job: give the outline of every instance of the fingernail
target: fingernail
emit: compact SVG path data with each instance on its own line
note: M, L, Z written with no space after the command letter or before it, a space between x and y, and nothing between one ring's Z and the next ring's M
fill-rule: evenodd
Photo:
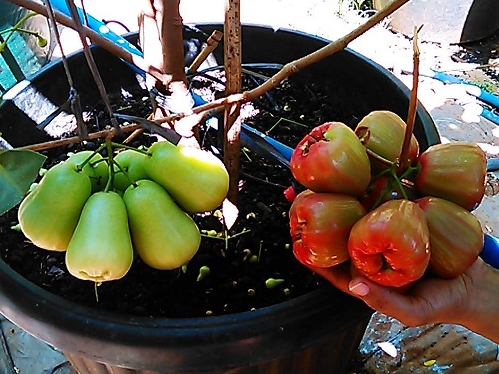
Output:
M354 294L362 297L367 295L369 291L369 288L367 284L360 282L356 282L352 281L351 283L350 281L349 288L350 292L354 293Z

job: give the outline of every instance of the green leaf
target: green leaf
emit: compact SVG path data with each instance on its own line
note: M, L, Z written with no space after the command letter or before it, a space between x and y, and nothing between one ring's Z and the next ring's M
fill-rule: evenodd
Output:
M45 161L46 157L36 152L28 150L5 150L0 152L0 215L3 214L21 201L31 185L38 176L38 172Z

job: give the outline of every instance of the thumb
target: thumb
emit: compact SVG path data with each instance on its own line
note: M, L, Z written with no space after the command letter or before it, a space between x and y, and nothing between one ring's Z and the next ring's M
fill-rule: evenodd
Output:
M351 294L363 300L368 306L377 311L390 316L402 322L403 324L412 326L420 324L420 317L417 313L412 298L401 294L400 291L393 288L385 287L369 281L365 278L357 277L350 281L348 287Z

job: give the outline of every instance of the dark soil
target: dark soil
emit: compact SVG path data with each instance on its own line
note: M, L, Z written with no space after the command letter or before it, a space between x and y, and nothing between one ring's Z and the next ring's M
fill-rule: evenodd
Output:
M97 287L98 300L93 282L77 280L67 272L64 261L64 253L50 252L33 246L22 234L11 229L17 222L17 213L15 208L0 218L0 251L3 260L24 277L50 292L81 304L114 312L145 316L188 317L234 313L272 305L307 293L322 284L322 280L297 262L292 254L287 215L290 205L283 195L283 190L292 184L292 177L288 169L245 148L241 156L241 190L239 196L240 218L227 234L230 239L222 240L224 229L216 215L200 214L193 217L201 230L216 230L222 238L203 237L199 250L185 270L159 271L146 266L137 256L130 271L123 279L104 283ZM344 114L334 113L325 102L329 93L319 82L289 80L262 102L254 104L258 112L245 122L263 132L273 128L270 135L293 147L311 127L329 120L349 121ZM126 108L126 114L146 115L151 109L143 106L145 92L136 92L131 95L112 98L114 109ZM67 152L85 148L95 148L98 142L89 142L84 146L80 144L43 152L49 157L49 163L65 159ZM95 129L96 123L102 128L107 122L103 106L88 108L94 115L89 121L90 128ZM201 133L205 148L212 145L220 149L215 131L204 128ZM210 266L211 274L198 282L197 278L200 266ZM269 278L284 279L276 288L266 288L265 281ZM146 134L139 140L143 144L149 144L154 140ZM196 86L201 93L207 81L197 80ZM274 126L280 118L287 118ZM304 96L303 92L315 92ZM266 75L272 72L262 71Z

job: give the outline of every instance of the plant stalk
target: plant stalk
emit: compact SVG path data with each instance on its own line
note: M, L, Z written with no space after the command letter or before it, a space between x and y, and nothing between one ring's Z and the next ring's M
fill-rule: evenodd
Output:
M75 5L73 0L66 0L66 3L69 9L73 19L77 31L79 35L85 57L89 68L94 79L96 85L98 89L102 100L109 115L111 123L115 129L115 130L119 132L119 125L116 118L114 118L113 113L108 95L98 68L86 40L85 30L83 29L83 25L81 21Z
M409 165L409 161L408 157L410 149L410 144L415 124L417 110L418 98L419 70L420 53L418 45L418 33L420 29L414 28L413 49L413 84L409 104L408 114L405 133L399 161L399 173L405 171Z

